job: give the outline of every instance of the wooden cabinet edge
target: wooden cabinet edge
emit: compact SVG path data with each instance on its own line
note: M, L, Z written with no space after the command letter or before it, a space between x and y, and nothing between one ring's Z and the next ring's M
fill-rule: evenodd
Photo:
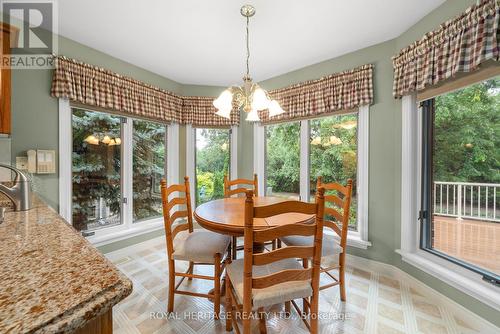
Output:
M11 134L11 69L8 67L5 68L1 65L0 74L0 134ZM17 45L19 30L18 28L11 26L1 21L0 30L1 49L0 54L2 56L0 60L3 64L3 59L4 55L10 55L11 45Z
M111 307L107 312L90 320L85 326L79 329L74 332L76 334L109 334L113 333L113 326L112 311Z

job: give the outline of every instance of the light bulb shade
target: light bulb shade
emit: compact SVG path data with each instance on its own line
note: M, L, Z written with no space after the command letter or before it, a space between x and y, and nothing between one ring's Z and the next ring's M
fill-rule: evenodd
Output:
M220 94L218 98L213 101L213 104L216 109L221 110L231 110L232 108L232 100L233 96L230 90L226 89Z
M90 135L88 136L83 140L89 144L94 145L99 145L99 139L93 135Z
M216 115L218 115L225 118L230 119L230 115L232 108L227 108L229 109L219 109L216 113Z
M246 120L247 121L252 122L256 122L260 121L259 114L258 116L258 111L256 109L252 109L248 114Z
M273 117L284 113L284 111L276 100L272 100L269 105L269 117Z
M105 144L109 144L109 143L111 139L107 134L102 140L103 143Z
M121 138L115 138L114 140L116 144L116 145L120 145L121 143Z
M252 109L257 111L260 110L264 110L268 108L270 103L270 101L266 94L264 90L260 88L256 88L253 93L252 96Z

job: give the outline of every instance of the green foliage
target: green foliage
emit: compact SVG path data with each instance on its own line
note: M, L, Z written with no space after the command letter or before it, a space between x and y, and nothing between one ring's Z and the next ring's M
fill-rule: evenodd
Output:
M434 134L435 140L433 161L434 165L434 181L500 183L500 79L496 78L447 94L439 96L435 100L436 105L435 112Z
M224 197L223 181L224 175L229 173L230 157L229 130L219 129L196 129L196 136L197 147L196 154L196 169L197 180L196 203L199 204L215 199Z
M311 189L315 189L316 180L320 175L325 183L334 182L345 184L349 178L356 181L357 161L357 115L345 115L343 116L335 116L311 121L311 143L310 147ZM321 138L321 142L317 141Z
M133 126L133 207L134 221L145 219L161 215L161 209L160 179L164 176L165 158L165 142L166 130L165 125L148 121L134 120Z
M120 180L121 158L120 145L110 146L101 144L97 145L88 144L85 140L90 134L101 138L107 135L113 138L120 138L120 118L103 113L89 112L74 108L72 120L73 140L72 171L73 193L72 197L73 207L73 225L79 230L87 230L87 225L95 213L94 203L101 198L105 199L106 205L110 207L111 215L120 215Z
M267 186L272 188L274 192L299 193L300 189L300 123L294 122L292 123L286 123L268 126L266 131L267 155L266 166L267 182Z

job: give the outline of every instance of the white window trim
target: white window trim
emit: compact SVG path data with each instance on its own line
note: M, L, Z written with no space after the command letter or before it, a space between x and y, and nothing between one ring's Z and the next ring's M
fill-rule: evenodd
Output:
M68 99L64 99L60 98L58 101L59 115L59 163L59 214L70 224L72 224L72 183L71 179L72 173L72 140L68 140L72 137L72 126L71 121L72 117L70 104Z
M267 194L265 187L265 149L265 138L266 134L265 132L265 128L262 124L258 123L254 123L254 131L253 135L254 139L253 160L254 166L253 171L257 174L258 182L258 193L263 196Z
M70 224L72 224L72 125L71 123L72 113L71 106L69 100L60 98L58 102L59 112L59 214ZM122 214L122 224L100 230L96 230L94 235L86 238L93 244L98 246L150 232L159 229L163 227L163 219L160 217L149 219L136 224L133 223L133 191L131 182L123 182L122 196L127 198L127 204L123 203ZM172 123L167 126L167 178L169 183L176 183L178 179L179 167L175 162L178 161L179 153L179 125ZM133 128L132 124L133 118L126 118L127 122L122 124L122 131L124 140L122 144L123 156L123 168L122 175L125 180L132 180L132 135Z
M194 127L190 124L186 124L186 173L190 180L190 184L191 200L192 208L196 208L195 184L196 182L195 168L195 164L196 138L195 140L196 127ZM238 174L237 172L238 164L237 165L238 153L237 145L238 143L238 126L231 126L230 143L230 179L236 179Z
M365 249L372 245L368 238L368 201L369 191L368 187L369 169L369 106L361 106L358 111L358 137L357 152L358 156L357 167L358 210L357 221L358 231L349 231L347 243L350 246ZM310 124L308 120L301 121L300 140L301 153L300 154L300 191L301 199L308 200L309 196L309 136ZM264 125L256 123L254 125L254 172L258 174L259 184L259 193L264 194L265 178L265 170L266 148L265 140L266 136ZM328 230L324 233L330 233Z
M422 112L418 105L417 96L413 94L402 97L402 155L401 210L401 246L396 252L400 254L403 261L435 277L468 295L495 309L500 311L500 290L488 283L483 281L481 275L468 270L458 265L425 251L421 250L419 246L420 225L417 218L420 207L420 198L422 139Z

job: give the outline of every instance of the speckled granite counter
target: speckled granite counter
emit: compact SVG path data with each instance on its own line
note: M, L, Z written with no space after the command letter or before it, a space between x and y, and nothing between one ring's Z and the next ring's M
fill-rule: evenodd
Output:
M5 221L0 224L0 333L68 333L84 326L92 319L107 312L117 303L132 292L132 282L54 211L39 200L35 200L35 208L25 212L7 212Z

